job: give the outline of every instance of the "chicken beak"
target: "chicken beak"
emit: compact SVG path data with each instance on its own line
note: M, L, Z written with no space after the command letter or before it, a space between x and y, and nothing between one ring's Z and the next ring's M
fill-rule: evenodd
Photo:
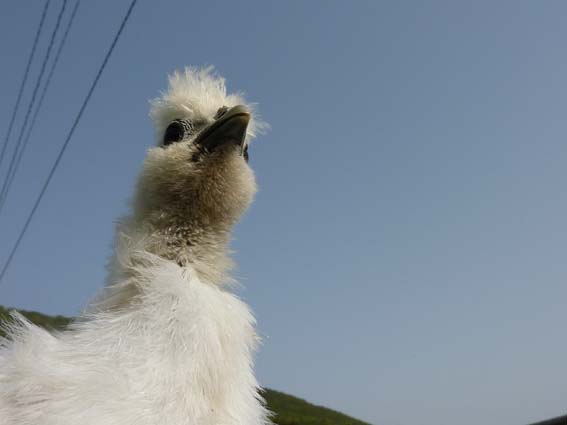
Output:
M245 106L239 105L233 107L227 111L214 122L203 130L195 139L195 143L205 149L206 151L211 152L223 145L231 143L235 144L240 147L241 154L244 152L247 127L252 116Z

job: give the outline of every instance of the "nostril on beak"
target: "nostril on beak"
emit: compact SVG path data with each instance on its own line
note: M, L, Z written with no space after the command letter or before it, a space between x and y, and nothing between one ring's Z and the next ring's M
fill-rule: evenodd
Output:
M216 120L222 117L229 109L227 106L222 106L222 107L218 109L217 113L215 114L214 119Z

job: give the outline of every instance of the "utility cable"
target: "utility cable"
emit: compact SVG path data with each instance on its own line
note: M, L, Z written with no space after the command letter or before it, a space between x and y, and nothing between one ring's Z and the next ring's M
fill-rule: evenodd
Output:
M47 0L44 7L39 25L38 26L31 51L28 60L22 81L19 90L16 101L9 124L8 129L0 155L0 167L4 158L15 119L22 97L25 84L26 84L30 69L42 29L50 2L50 0Z
M38 116L55 70L58 63L59 59L75 17L81 0L77 0L58 48L41 95L26 134L17 157L14 167L11 174L8 178L7 186L3 197L0 197L0 214L4 206L14 179L29 141Z
M4 180L0 194L0 201L2 201L6 192L9 180L21 147L23 136L36 99L37 94L44 75L46 66L50 57L56 36L60 26L62 16L66 8L67 0L63 0L61 9L58 15L56 24L52 33L50 41L40 69L32 95L32 97L29 103L24 120L22 124L9 166L8 171Z
M123 19L99 70L78 113L54 163L25 223L0 273L0 284L4 277L9 266L14 257L21 242L31 222L55 172L68 146L72 136L81 118L103 72L114 49L119 39L137 1L138 0L132 0L125 16Z

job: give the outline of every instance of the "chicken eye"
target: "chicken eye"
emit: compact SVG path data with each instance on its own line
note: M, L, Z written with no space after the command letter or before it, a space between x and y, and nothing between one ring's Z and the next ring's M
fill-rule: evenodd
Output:
M187 120L175 120L168 126L165 132L163 140L163 146L167 146L173 143L178 142L184 139L185 137L193 132L193 125Z
M170 124L167 128L164 135L163 144L165 146L182 140L184 131L183 127L180 122L177 121Z

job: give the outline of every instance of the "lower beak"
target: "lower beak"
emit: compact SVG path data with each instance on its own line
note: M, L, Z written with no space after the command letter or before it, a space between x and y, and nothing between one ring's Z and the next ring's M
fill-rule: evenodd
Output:
M240 147L241 153L244 151L245 146L246 132L251 116L250 112L243 105L239 105L233 107L226 112L213 123L207 127L199 134L195 140L196 144L211 152L220 146L232 143Z

